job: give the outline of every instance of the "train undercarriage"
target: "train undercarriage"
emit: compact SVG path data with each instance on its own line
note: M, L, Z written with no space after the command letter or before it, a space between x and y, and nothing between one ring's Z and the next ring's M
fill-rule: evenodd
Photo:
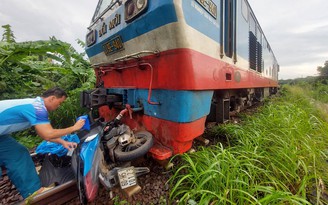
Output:
M211 104L210 114L207 117L207 122L211 122L222 123L228 122L230 119L230 114L234 113L238 113L243 110L247 109L247 108L252 106L254 103L261 102L266 98L271 95L277 93L277 87L271 88L258 88L246 89L224 90L218 90L214 92Z

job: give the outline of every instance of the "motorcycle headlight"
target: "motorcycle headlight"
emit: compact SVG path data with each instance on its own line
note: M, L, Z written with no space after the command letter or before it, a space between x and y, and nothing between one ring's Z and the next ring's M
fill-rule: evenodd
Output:
M125 3L125 21L128 22L132 21L134 19L146 11L148 4L148 0L127 0Z

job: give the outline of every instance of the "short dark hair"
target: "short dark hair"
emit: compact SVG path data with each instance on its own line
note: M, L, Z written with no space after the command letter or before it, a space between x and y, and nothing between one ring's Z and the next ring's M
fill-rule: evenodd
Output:
M54 87L54 88L49 89L42 94L42 95L40 96L45 98L51 96L55 96L57 98L62 98L63 96L67 97L67 93L62 89L58 87Z

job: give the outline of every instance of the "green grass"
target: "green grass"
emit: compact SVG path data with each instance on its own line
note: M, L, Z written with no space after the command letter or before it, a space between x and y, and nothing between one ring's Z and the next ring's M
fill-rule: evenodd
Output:
M221 144L207 148L203 148L199 151L191 154L180 155L182 163L169 181L172 188L170 196L172 200L178 200L180 204L311 204L325 203L320 198L322 190L319 183L320 179L326 184L328 184L326 171L328 167L326 162L328 145L327 141L328 125L324 120L311 99L304 90L294 87L288 87L282 91L282 95L269 101L255 114L251 116L245 116L241 124L229 124L216 127L211 131L219 135L224 135L228 140L229 144L225 147ZM315 197L310 199L309 194L315 190Z

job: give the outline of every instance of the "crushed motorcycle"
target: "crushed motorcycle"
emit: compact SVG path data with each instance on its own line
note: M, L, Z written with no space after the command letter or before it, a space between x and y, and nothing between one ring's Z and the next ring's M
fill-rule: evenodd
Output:
M131 115L132 109L128 106L120 112L115 119L109 122L102 122L98 121L92 124L89 131L84 130L79 133L80 142L73 152L71 161L73 169L76 174L76 179L79 192L79 197L82 204L93 201L96 197L99 189L99 185L102 184L106 190L110 190L114 187L119 185L121 189L126 189L134 186L138 186L137 177L147 173L150 171L148 167L136 167L131 165L131 161L132 161L145 155L153 145L153 138L152 134L146 131L132 131L128 125L121 123L121 120L124 115L128 113Z

